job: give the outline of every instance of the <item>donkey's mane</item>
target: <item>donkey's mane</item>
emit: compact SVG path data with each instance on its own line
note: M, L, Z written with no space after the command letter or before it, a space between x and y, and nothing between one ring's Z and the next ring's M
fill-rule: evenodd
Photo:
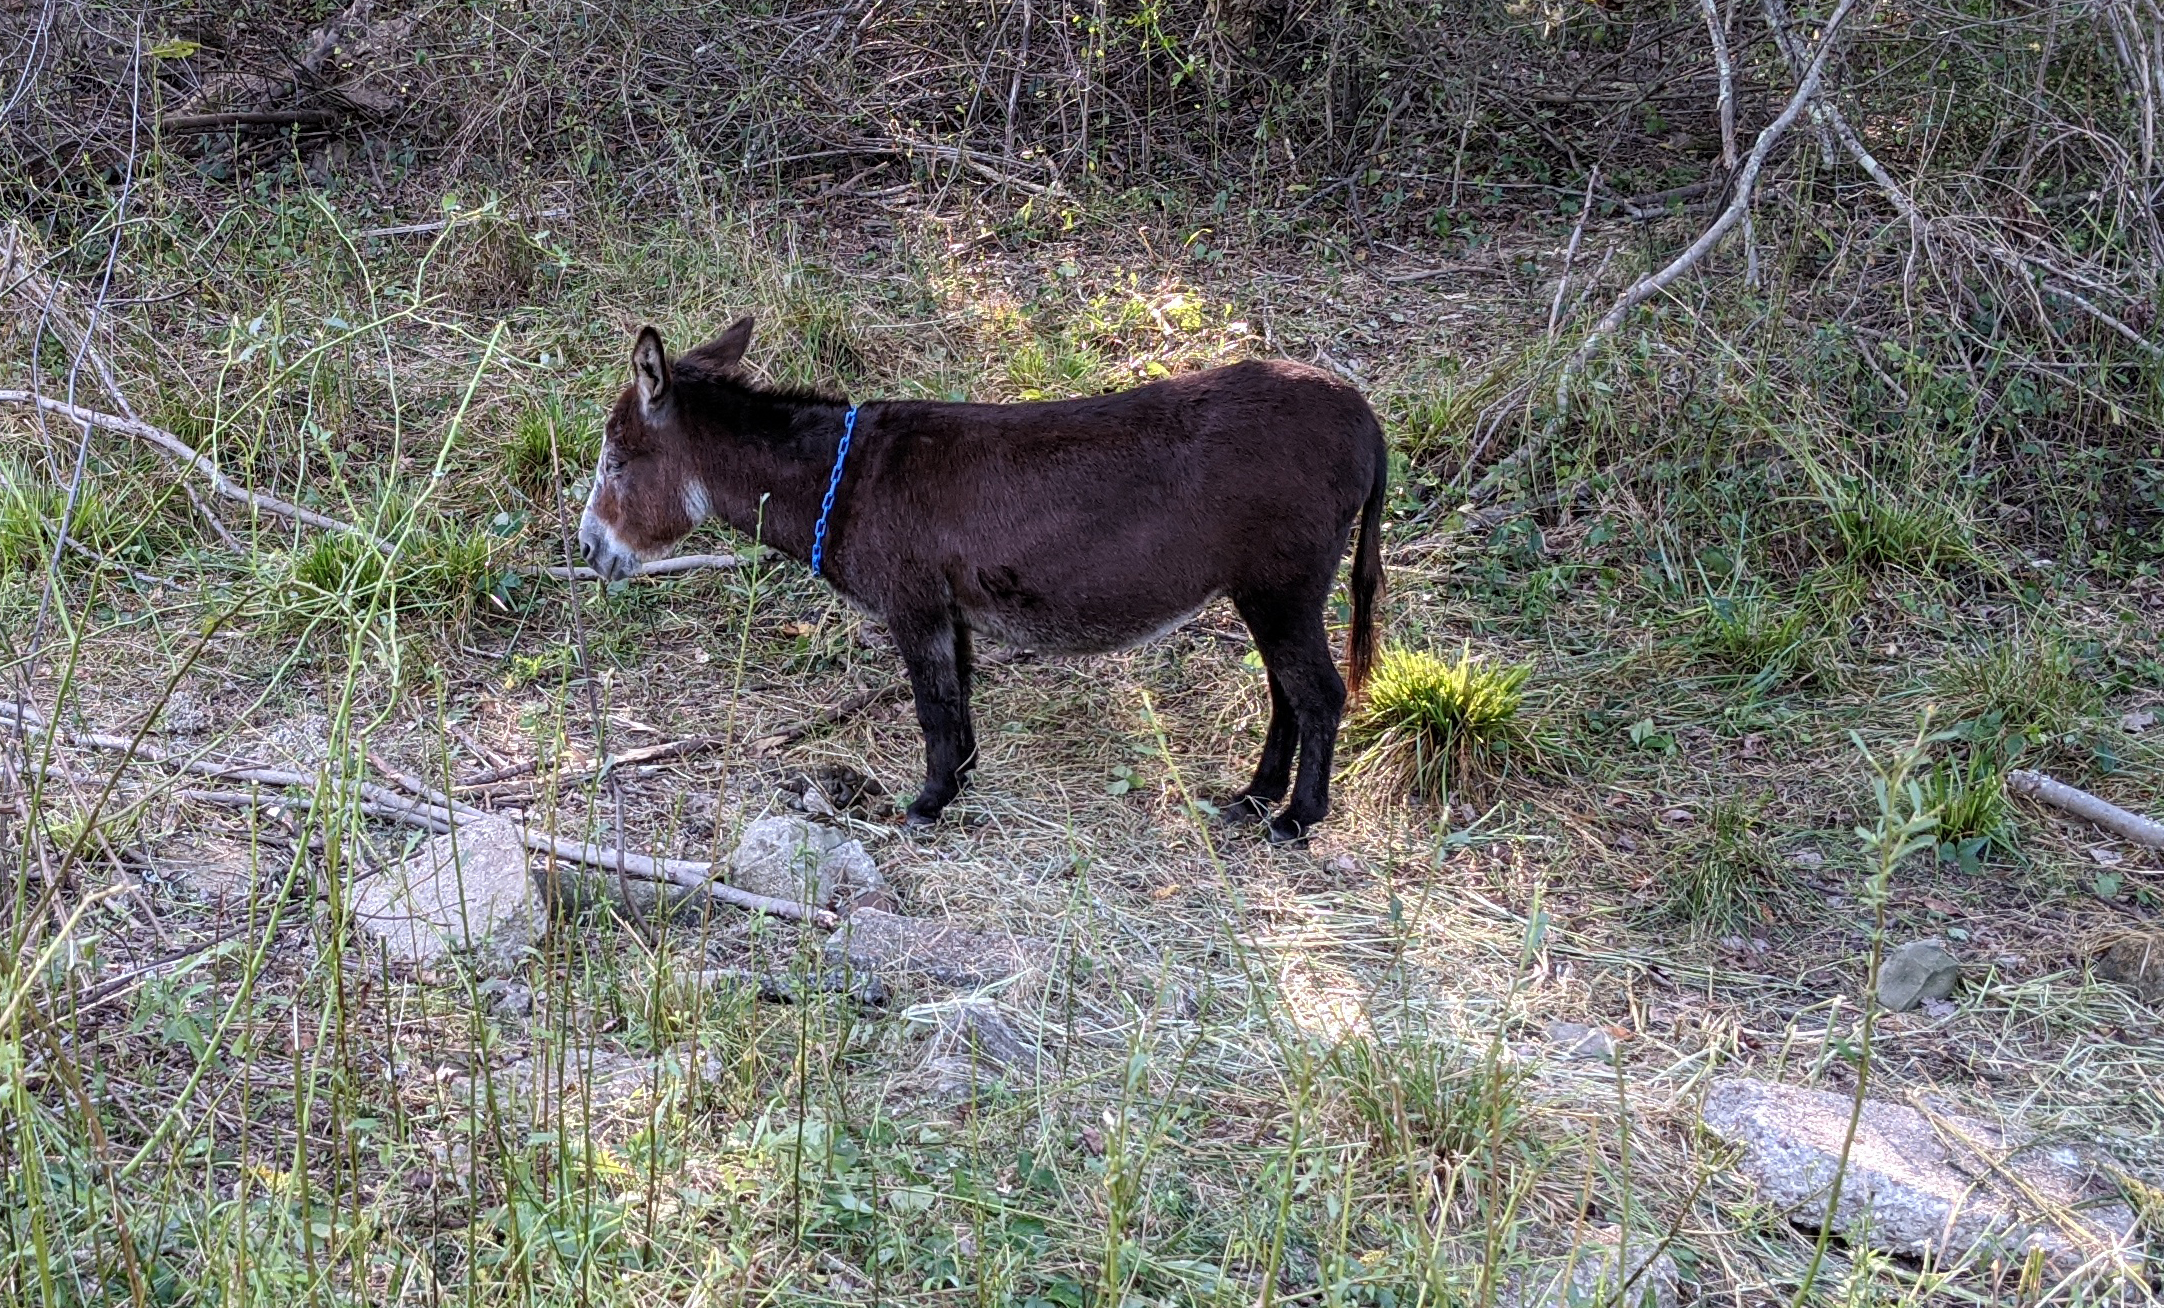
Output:
M810 387L768 386L754 382L733 368L718 369L693 354L681 357L675 364L675 383L709 393L731 394L746 399L764 402L778 408L810 404L847 406L846 398Z

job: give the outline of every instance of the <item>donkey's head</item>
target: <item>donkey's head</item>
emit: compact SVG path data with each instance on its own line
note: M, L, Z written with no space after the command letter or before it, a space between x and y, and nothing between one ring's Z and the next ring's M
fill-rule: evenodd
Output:
M607 420L598 468L579 530L580 551L603 579L619 580L670 549L710 515L712 507L693 446L697 437L680 401L675 371L657 331L649 325L640 331L632 353L633 382L624 389ZM727 373L740 361L752 333L752 318L739 319L717 339L677 361L705 378Z

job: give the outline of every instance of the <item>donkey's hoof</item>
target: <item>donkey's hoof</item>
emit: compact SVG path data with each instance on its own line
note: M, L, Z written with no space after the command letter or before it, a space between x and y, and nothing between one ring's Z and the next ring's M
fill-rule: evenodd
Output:
M1305 824L1282 814L1270 821L1268 829L1268 842L1274 845L1302 845L1306 843L1311 824Z
M1260 822L1269 816L1270 800L1252 794L1240 793L1228 797L1218 804L1219 815L1227 824L1246 825Z
M912 803L905 812L904 824L906 828L913 830L922 830L934 827L940 820L941 808L926 809Z

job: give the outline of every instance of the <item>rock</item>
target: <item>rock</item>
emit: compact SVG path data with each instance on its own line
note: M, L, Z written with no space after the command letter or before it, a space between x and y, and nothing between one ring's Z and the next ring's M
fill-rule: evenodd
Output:
M1661 1241L1650 1235L1633 1236L1625 1253L1622 1228L1611 1226L1592 1231L1567 1260L1512 1278L1498 1297L1499 1308L1678 1308L1680 1275L1676 1262L1665 1250L1653 1256Z
M732 857L732 884L746 891L821 907L832 905L845 913L864 907L890 911L899 906L893 892L862 843L841 830L795 817L773 816L755 820L745 830Z
M2144 1002L2155 1003L2164 999L2164 932L2126 933L2111 941L2096 965L2098 976L2131 986Z
M855 911L825 943L827 962L863 971L913 974L951 985L978 985L1028 972L1049 970L1053 953L1049 942L1029 937L971 931L943 922L905 917L875 908Z
M2155 724L2158 716L2156 712L2149 710L2138 710L2125 713L2119 719L2120 728L2130 734L2139 734Z
M424 969L436 968L457 955L486 976L512 972L544 928L545 914L518 831L505 821L468 822L454 834L435 837L422 845L403 864L355 881L349 899L356 924L383 941L391 960Z
M940 1091L951 1096L1000 1079L1013 1084L1035 1083L1049 1061L1035 1041L1019 1032L993 1000L972 999L950 1007L940 1014L939 1025L928 1046L926 1065L938 1074Z
M1608 1029L1574 1022L1554 1021L1549 1023L1545 1031L1545 1038L1552 1044L1558 1046L1560 1053L1567 1058L1607 1061L1613 1058L1617 1045L1615 1037Z
M2020 1143L2010 1149L1999 1129L1981 1121L1941 1114L1936 1124L1913 1107L1867 1101L1854 1139L1833 1225L1845 1238L1903 1257L1929 1257L1940 1268L1974 1257L2016 1265L2035 1249L2062 1275L2086 1264L2093 1269L2138 1268L2142 1245L2135 1212L2120 1198L2100 1156L2082 1145ZM1739 1170L1755 1182L1762 1198L1799 1226L1814 1231L1822 1220L1853 1105L1848 1095L1743 1079L1717 1081L1706 1099L1701 1121L1715 1134L1742 1149Z
M474 1076L459 1076L451 1084L454 1101L478 1102L483 1093L524 1106L533 1123L552 1126L567 1117L582 1117L588 1110L597 1115L683 1093L697 1081L718 1079L723 1069L719 1059L709 1056L694 1067L686 1064L679 1049L653 1057L640 1057L582 1046L567 1046L512 1061L490 1073L486 1087Z
M1883 1007L1896 1012L1907 1012L1927 1000L1946 999L1959 982L1959 961L1936 940L1919 940L1903 945L1881 961L1878 982L1878 998Z

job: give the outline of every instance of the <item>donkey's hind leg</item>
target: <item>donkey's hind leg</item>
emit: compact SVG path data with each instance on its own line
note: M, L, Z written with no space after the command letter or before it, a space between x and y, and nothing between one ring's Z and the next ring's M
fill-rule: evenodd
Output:
M1275 686L1281 688L1293 722L1299 749L1298 769L1289 804L1270 822L1269 835L1272 842L1300 841L1327 813L1335 742L1347 693L1330 651L1319 599L1302 598L1296 601L1241 606ZM1271 761L1266 745L1265 762Z
M1278 676L1265 654L1266 677L1270 700L1270 716L1263 749L1254 774L1247 786L1227 798L1224 808L1228 820L1244 822L1262 819L1285 796L1290 785L1295 751L1298 740L1297 718ZM1243 606L1241 614L1253 633L1257 625Z
M959 791L973 751L965 675L969 639L944 609L890 616L889 628L908 670L919 724L926 744L926 772L923 786L905 813L909 826L931 826Z

